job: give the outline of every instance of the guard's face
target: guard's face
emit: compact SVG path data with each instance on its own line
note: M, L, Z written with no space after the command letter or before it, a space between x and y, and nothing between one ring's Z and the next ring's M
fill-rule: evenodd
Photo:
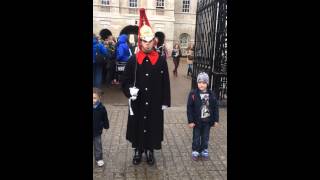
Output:
M154 39L150 41L141 40L141 44L142 50L146 53L150 52L152 49L154 45Z
M207 89L207 85L208 87L207 83L206 83L202 81L200 81L199 83L198 81L198 86L199 90L203 91Z

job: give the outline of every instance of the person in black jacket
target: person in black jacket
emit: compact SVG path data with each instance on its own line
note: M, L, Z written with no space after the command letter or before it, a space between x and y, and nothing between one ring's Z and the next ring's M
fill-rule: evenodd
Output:
M94 149L95 159L97 163L98 166L100 167L104 165L102 149L101 136L103 129L109 129L109 122L106 108L105 107L100 101L102 95L102 91L101 90L97 88L93 88L93 139Z
M154 44L155 42L155 49L159 54L160 56L164 56L165 60L167 60L168 55L168 51L165 44L165 34L162 32L159 31L155 33Z
M208 145L210 132L210 128L218 125L219 119L219 111L218 102L213 92L207 89L209 82L209 78L206 73L202 72L203 73L199 73L197 78L198 88L190 92L188 99L187 108L188 126L193 129L192 155L192 159L196 161L201 157L205 160L209 159L208 149Z
M178 43L176 43L172 51L172 54L171 55L173 59L174 64L174 68L173 73L176 78L178 75L178 74L177 70L179 65L181 54L182 56L180 47Z

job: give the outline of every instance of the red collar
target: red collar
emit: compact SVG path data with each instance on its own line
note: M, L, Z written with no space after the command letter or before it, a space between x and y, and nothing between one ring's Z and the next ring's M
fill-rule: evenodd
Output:
M150 53L146 54L141 50L136 54L136 57L138 64L142 64L143 60L147 55L150 60L153 66L154 65L155 65L158 60L159 56L159 54L154 50L153 49Z

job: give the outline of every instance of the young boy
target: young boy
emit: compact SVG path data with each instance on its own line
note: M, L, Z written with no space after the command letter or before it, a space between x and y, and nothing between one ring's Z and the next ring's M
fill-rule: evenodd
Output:
M192 155L192 159L196 161L201 157L205 160L209 159L208 148L208 144L210 132L210 128L218 125L219 118L219 114L218 103L216 98L213 92L207 89L209 83L209 79L208 74L203 72L197 75L197 84L198 88L190 92L188 99L187 108L188 126L193 129Z
M95 159L97 163L98 166L100 167L104 165L102 149L101 136L103 129L109 129L109 122L107 113L106 109L102 103L100 101L102 94L103 94L101 90L97 88L93 88L93 139L94 149Z

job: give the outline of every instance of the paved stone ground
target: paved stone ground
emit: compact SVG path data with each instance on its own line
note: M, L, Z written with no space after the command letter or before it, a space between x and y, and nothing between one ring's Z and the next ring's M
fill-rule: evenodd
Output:
M105 89L106 95L103 102L107 107L111 127L108 131L104 131L102 137L105 166L101 168L97 167L93 161L93 180L165 180L172 180L176 179L183 180L203 180L207 179L214 180L227 180L227 108L220 108L220 127L211 129L209 147L210 159L207 161L201 161L195 162L191 160L192 129L187 128L185 100L190 87L190 80L185 75L181 75L177 78L171 77L171 83L176 82L171 88L172 92L172 107L165 111L164 116L165 120L164 129L164 139L161 150L155 151L156 164L150 167L145 161L145 156L143 156L143 160L141 164L136 166L132 164L133 148L132 150L131 145L125 138L128 110L126 104L127 100L121 96L123 96L120 91L115 88ZM186 69L186 63L181 63L181 71ZM170 71L172 71L172 65L168 62Z

